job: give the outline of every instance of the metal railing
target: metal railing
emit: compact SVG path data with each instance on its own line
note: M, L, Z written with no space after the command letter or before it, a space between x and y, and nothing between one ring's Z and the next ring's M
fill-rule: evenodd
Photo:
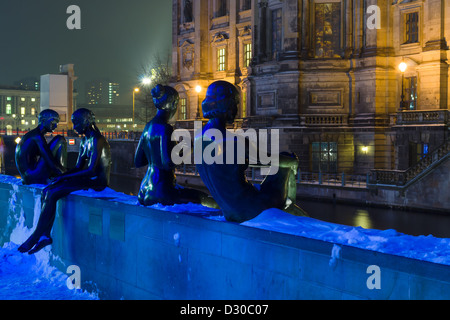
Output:
M445 143L428 155L423 158L415 165L406 170L371 170L369 182L372 184L379 184L399 186L403 186L426 170L430 168L433 164L438 162L445 157L449 156L450 152L450 141L446 141Z
M296 179L298 184L326 186L344 187L355 188L367 188L368 182L369 174L324 173L317 173L298 171ZM176 167L176 174L180 174L194 176L200 176L195 165L190 165L184 164ZM264 180L265 176L260 174L260 170L254 166L246 170L246 175L248 180L256 183Z

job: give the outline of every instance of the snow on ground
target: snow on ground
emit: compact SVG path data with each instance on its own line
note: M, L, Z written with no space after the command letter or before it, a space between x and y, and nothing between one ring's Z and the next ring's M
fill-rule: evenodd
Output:
M58 257L52 254L49 246L34 255L22 254L17 250L20 244L24 242L31 234L32 230L29 230L25 225L25 219L23 210L22 209L19 216L12 216L8 218L8 221L14 228L10 236L10 241L4 244L0 249L0 300L98 300L97 293L90 293L77 289L69 289L67 281L70 274L64 274L55 267L51 266L50 261L58 261ZM13 188L7 210L14 213L17 199L18 185L22 183L14 177L0 176L0 181L12 184ZM36 225L39 217L40 209L40 201L35 201L35 217L33 225ZM41 188L44 186L35 186Z

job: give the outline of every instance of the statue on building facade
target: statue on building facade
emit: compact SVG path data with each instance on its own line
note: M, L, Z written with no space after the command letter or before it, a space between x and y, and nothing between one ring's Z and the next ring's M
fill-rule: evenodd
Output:
M296 183L295 178L298 166L298 159L294 154L281 153L279 157L279 168L276 174L267 176L258 188L248 182L245 172L249 165L248 153L245 164L214 163L210 164L202 163L196 165L202 180L221 209L227 221L242 222L252 219L269 208L278 208L295 215L303 216L308 215L295 204L296 194ZM223 81L216 81L208 87L205 99L202 104L203 116L209 120L202 130L201 134L196 135L195 144L199 139L204 151L211 143L219 143L221 147L214 150L223 150L222 158L226 158L227 147L233 146L233 150L238 150L237 139L231 135L226 133L226 124L234 122L240 100L236 87L230 83ZM224 141L212 140L204 136L211 129L221 131ZM232 139L231 143L226 139Z
M72 116L73 127L75 131L84 136L81 142L77 162L74 168L53 179L51 184L46 187L43 191L42 198L42 208L38 223L34 232L18 249L22 253L27 252L31 254L35 253L52 243L52 239L50 235L53 225L56 213L56 205L57 201L75 191L92 189L95 191L103 191L109 184L111 161L110 147L107 141L100 132L95 123L95 116L90 110L82 108L75 111Z
M67 162L67 143L64 137L57 135L48 143L44 135L52 132L56 129L60 119L57 112L50 109L46 109L41 112L38 117L38 126L34 129L24 135L16 147L15 152L15 158L16 166L22 178L23 184L29 185L32 184L48 184L51 178L60 175L66 171L65 167Z
M171 87L167 86L157 85L152 91L153 100L157 110L156 116L146 125L135 153L135 166L138 168L148 165L147 171L141 183L138 198L139 203L145 206L148 206L160 203L164 205L169 205L187 203L199 203L206 206L216 208L217 206L214 200L205 193L196 189L184 188L176 184L175 165L170 157L175 143L172 139L173 127L167 122L173 117L176 112L179 100L179 96L177 91Z

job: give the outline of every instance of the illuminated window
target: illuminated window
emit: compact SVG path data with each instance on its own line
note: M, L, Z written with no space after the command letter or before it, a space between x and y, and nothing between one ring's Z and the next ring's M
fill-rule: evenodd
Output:
M34 125L36 124L36 120L32 119L34 120L31 120L31 124Z
M409 78L405 78L405 102L408 110L416 110L417 106L417 77L407 77Z
M7 115L11 115L12 113L12 108L11 104L7 104L6 106L6 110L5 110Z
M31 98L31 101L34 102L37 100L35 98Z
M252 44L250 43L244 45L244 67L249 67L251 62L252 56Z
M185 98L181 98L180 101L180 120L186 120L187 118L187 99Z
M311 163L313 172L318 172L337 173L337 142L313 142L312 145L312 159Z
M24 102L26 99L23 97L21 97L21 101Z
M25 115L26 113L26 108L25 107L21 107L21 115Z
M35 108L31 108L31 115L35 115L36 113L36 109Z
M341 6L340 2L330 2L328 3L316 3L315 6L314 19L315 27L314 25L315 57L318 58L335 58L339 57L341 36Z
M414 12L412 13L406 14L405 21L405 32L406 30L405 39L406 39L405 43L415 43L419 41L419 14L418 12Z
M7 97L7 101L11 101L12 99L12 97Z
M217 60L218 62L218 66L217 70L220 71L225 71L226 65L226 50L225 48L221 48L216 52L218 52L218 56Z

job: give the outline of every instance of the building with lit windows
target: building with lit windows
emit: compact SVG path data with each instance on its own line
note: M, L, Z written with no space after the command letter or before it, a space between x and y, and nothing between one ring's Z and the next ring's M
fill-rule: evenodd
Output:
M252 6L252 1L235 1L173 0L173 48L172 55L173 73L175 77L173 85L180 95L180 106L178 110L178 127L192 127L192 120L201 117L201 102L204 98L208 85L215 80L225 80L237 85L241 92L241 96L244 103L246 98L246 81L252 56L252 27L253 23ZM246 108L244 107L239 110L238 118L246 117Z
M120 104L120 87L119 83L106 80L94 80L96 81L91 81L86 84L86 104L91 105L102 104L115 105Z
M17 128L20 131L25 131L30 128L34 128L37 124L37 117L40 111L40 92L35 90L24 90L19 87L4 86L0 86L0 132L10 134L17 132Z
M301 171L314 172L364 174L374 169L403 170L413 167L431 153L448 149L449 119L449 93L448 39L450 35L450 24L442 13L450 9L448 3L436 0L390 1L296 0L201 0L197 1L173 0L173 43L174 85L182 97L178 126L196 118L204 92L197 94L194 88L198 85L205 89L214 80L222 79L235 84L241 92L240 117L245 128L278 128L281 134L280 149L298 153ZM401 72L399 66L404 61L406 68Z

